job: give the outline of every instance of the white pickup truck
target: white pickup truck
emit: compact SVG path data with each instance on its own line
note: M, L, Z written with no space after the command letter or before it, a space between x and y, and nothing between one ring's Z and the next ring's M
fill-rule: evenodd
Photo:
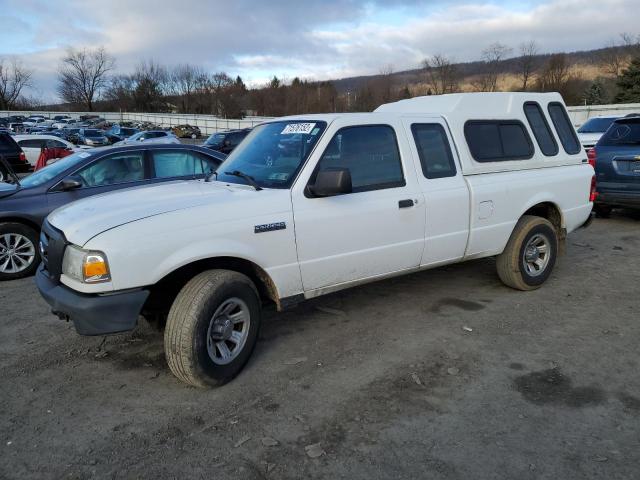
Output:
M257 126L211 177L204 181L178 181L92 197L53 211L44 225L40 245L43 261L36 278L41 293L61 319L72 319L79 334L98 335L133 330L140 315L165 319L165 352L170 369L179 379L196 386L216 386L230 380L244 367L255 345L263 306L272 303L280 310L299 301L374 280L481 257L497 256L497 274L507 286L522 290L536 289L549 277L566 234L589 222L593 197L593 171L569 121L559 94L479 93L415 98L381 106L373 113L309 115L276 119Z

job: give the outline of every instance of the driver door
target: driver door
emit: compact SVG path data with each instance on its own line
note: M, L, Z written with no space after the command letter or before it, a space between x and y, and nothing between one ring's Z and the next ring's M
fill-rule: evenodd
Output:
M318 146L324 150L315 153L292 191L292 196L298 257L305 292L359 281L418 267L424 247L425 221L425 205L416 178L415 168L401 125L395 123L377 124L368 119L356 125L335 121L328 132L329 142ZM352 193L320 198L311 195L307 186L314 184L319 169L348 168L352 179Z

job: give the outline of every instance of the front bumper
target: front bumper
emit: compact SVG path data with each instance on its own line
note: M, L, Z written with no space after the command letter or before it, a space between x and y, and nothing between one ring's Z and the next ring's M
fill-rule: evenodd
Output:
M72 320L78 334L92 336L118 333L131 330L136 326L139 314L149 294L147 290L133 290L105 295L79 293L61 284L57 285L45 274L41 265L36 274L36 282L38 289L43 297L52 308L52 312L63 319Z

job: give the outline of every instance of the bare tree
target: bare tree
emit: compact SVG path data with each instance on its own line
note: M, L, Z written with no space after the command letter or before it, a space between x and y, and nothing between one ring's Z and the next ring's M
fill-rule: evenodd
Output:
M380 104L389 103L393 98L393 72L394 70L393 65L389 64L384 66L380 70L380 75L374 83L374 88L376 91L377 99Z
M493 92L497 90L500 77L500 73L501 63L511 54L512 50L511 48L497 41L482 51L482 60L485 65L485 71L474 84L475 88L480 91L487 92Z
M132 77L135 86L133 92L133 102L138 111L155 112L167 110L167 106L164 97L168 90L169 76L166 67L152 60L140 62L136 67Z
M441 54L436 54L423 60L422 65L425 70L426 82L431 93L435 95L458 92L458 75L457 68L449 58Z
M620 39L617 41L613 39L609 40L606 44L600 55L600 61L604 68L605 72L614 77L618 77L634 56L640 55L640 35L636 36L629 33L624 32L619 35Z
M520 57L516 60L519 68L519 75L522 81L522 91L526 91L533 74L537 65L538 48L535 40L531 40L531 41L520 44L519 49Z
M59 68L58 79L58 94L64 100L70 103L84 104L88 111L92 111L94 102L103 88L107 85L108 73L114 68L115 60L101 47L94 50L78 50L70 48L63 59Z
M20 97L23 89L31 85L32 71L23 66L18 60L14 59L7 61L3 58L0 58L0 109L9 110L13 108Z
M570 72L570 66L567 61L564 53L559 54L555 54L550 57L538 80L538 89L545 91L557 91L561 92L566 86L571 77Z
M170 89L172 93L180 98L181 106L181 110L186 113L192 110L195 95L205 87L207 82L207 74L200 67L188 64L182 64L174 68L169 77Z

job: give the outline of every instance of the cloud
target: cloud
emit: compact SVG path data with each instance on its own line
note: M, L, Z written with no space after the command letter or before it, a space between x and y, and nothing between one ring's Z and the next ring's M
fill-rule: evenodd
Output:
M103 45L116 58L119 72L131 71L139 61L151 59L167 65L195 63L210 71L225 71L234 76L238 74L251 83L262 83L272 76L324 79L378 73L383 66L392 65L397 70L417 67L425 56L441 52L462 61L476 60L485 46L498 40L515 48L523 41L535 39L544 52L595 49L624 31L638 32L635 12L638 0L549 0L528 2L501 0L465 0L417 2L408 0L308 0L304 2L289 0L247 0L202 2L194 0L111 0L108 5L78 0L57 3L46 0L0 0L1 55L16 54L35 70L34 81L40 96L54 98L57 63L67 47L92 47Z

